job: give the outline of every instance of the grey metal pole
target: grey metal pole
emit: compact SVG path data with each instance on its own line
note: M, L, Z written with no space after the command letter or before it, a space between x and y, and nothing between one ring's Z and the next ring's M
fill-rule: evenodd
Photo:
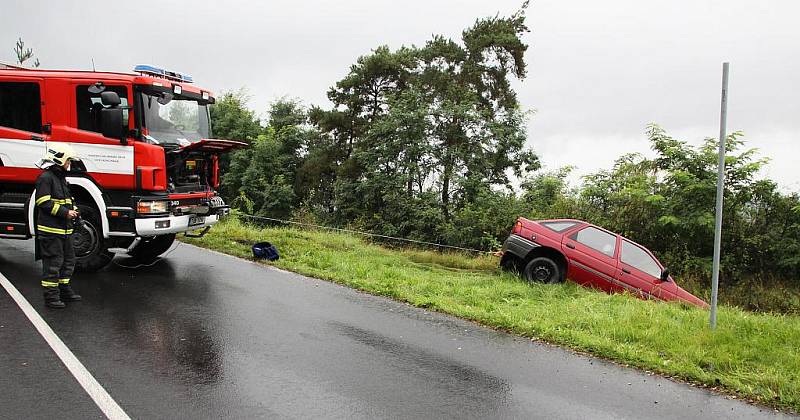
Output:
M710 317L710 326L713 331L716 328L718 287L720 263L723 202L723 195L725 175L725 155L726 129L728 90L729 63L725 62L723 65L720 126L719 143L718 170L716 202L714 249L712 273L712 297Z

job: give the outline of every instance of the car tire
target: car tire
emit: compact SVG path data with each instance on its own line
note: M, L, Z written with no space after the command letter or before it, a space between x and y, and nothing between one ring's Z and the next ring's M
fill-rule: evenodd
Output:
M76 256L76 262L75 269L79 271L89 272L98 271L110 263L114 256L114 253L108 251L108 246L102 232L102 226L100 216L95 208L81 203L77 203L77 207L83 221L83 226L75 226L73 232L73 245Z
M173 244L176 238L176 234L171 234L159 235L148 239L144 239L128 254L132 257L138 261L138 262L147 263L154 261L162 254L169 250Z
M525 280L531 283L556 284L563 282L563 277L559 265L551 259L547 257L538 257L531 260L526 266L523 273L523 276Z

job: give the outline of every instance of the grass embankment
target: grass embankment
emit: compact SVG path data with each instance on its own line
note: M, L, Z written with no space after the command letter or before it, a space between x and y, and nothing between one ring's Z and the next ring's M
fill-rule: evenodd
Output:
M513 275L497 270L497 258L408 250L391 250L364 242L360 237L316 231L303 231L286 228L255 228L231 218L213 228L203 239L183 239L190 243L246 258L251 258L250 243L266 240L276 245L282 256L275 266L314 277L329 280L380 295L465 318L531 338L537 338L649 370L722 389L773 406L800 410L800 316L757 314L730 307L720 307L716 332L708 330L708 312L679 305L642 301L629 296L604 294L579 287L571 283L555 286L526 284Z

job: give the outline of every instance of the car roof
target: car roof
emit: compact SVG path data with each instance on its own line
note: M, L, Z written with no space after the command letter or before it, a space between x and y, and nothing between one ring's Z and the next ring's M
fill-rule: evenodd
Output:
M534 220L538 223L567 222L574 222L581 227L594 227L601 230L618 237L645 250L647 252L658 261L659 264L662 264L649 248L626 237L597 225L578 219L548 219ZM576 227L572 227L560 233L566 234L575 230Z
M563 222L572 222L580 224L591 224L589 223L581 220L575 219L542 219L538 220L535 220L535 222L540 223L544 223Z
M548 223L569 222L573 222L577 225L563 231L564 234L574 231L578 227L593 227L599 229L612 235L622 237L622 235L609 230L597 225L582 220L576 219L544 219L540 220L536 220L537 223Z

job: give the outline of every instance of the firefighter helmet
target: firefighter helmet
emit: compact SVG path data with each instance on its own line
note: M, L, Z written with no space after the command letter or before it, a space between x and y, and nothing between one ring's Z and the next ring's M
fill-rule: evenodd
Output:
M68 160L80 160L71 146L67 143L51 142L47 144L45 156L44 160L52 162L62 167Z

